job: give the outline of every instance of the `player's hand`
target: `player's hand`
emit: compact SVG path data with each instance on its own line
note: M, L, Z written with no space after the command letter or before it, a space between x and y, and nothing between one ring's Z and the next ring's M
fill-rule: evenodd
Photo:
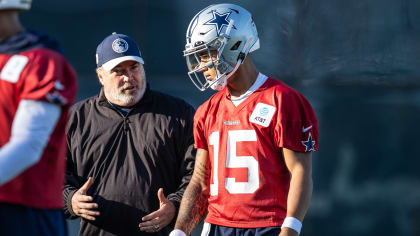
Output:
M87 191L92 184L92 177L89 177L89 178L86 182L79 190L75 192L71 199L72 207L73 212L78 216L79 216L88 220L95 220L95 216L97 216L101 214L97 211L93 209L98 209L98 205L97 203L93 203L93 198L90 196L86 195Z
M285 227L283 228L282 228L280 233L279 236L298 236L298 233L294 230L290 228Z
M173 203L166 198L163 193L163 189L161 187L158 191L158 198L160 203L160 207L158 210L151 213L143 217L142 220L143 222L139 224L140 230L143 231L151 233L160 231L160 230L168 225L172 220L174 218L176 209Z

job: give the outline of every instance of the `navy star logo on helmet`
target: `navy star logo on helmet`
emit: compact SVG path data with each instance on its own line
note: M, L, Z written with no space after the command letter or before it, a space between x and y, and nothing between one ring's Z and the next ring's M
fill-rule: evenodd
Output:
M115 52L119 53L123 53L127 51L129 46L128 47L128 43L125 40L121 38L118 38L114 40L112 44L112 48Z
M206 25L215 25L216 27L217 35L220 35L221 29L222 31L223 26L227 26L226 27L229 25L229 21L227 19L232 12L227 12L223 14L221 14L216 11L212 11L213 17L213 18L203 24Z
M314 142L312 138L311 132L309 132L308 140L306 141L302 141L302 144L306 147L305 152L314 151L315 140Z

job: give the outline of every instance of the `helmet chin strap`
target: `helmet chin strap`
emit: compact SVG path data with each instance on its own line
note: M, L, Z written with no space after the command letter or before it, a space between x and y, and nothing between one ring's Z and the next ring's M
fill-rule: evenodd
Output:
M215 90L219 91L223 89L227 86L227 81L237 70L242 63L245 58L246 57L242 58L239 58L233 70L226 75L226 73L224 74L218 79L213 83L209 86L214 90ZM250 37L245 44L243 48L240 53L240 54L244 54L249 46L253 39L253 37ZM231 22L233 21L232 19Z
M213 83L211 86L212 89L215 90L219 91L223 89L227 86L227 81L236 71L242 63L241 60L239 60L236 65L234 69L227 75L225 74L220 77L217 81L218 82Z

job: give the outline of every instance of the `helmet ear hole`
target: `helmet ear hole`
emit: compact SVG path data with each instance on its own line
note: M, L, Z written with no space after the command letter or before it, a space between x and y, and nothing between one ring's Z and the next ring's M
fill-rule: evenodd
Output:
M235 51L233 50L238 50L239 47L242 41L237 41L231 48L230 50Z

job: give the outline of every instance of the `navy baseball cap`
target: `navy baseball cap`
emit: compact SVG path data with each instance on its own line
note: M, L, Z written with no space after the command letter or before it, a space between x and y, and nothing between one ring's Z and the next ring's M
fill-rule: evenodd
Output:
M106 70L111 70L120 63L125 61L132 60L144 64L144 61L141 55L141 53L136 43L133 39L126 35L122 34L118 34L114 32L103 40L98 46L96 52L96 58L97 68L102 67Z

